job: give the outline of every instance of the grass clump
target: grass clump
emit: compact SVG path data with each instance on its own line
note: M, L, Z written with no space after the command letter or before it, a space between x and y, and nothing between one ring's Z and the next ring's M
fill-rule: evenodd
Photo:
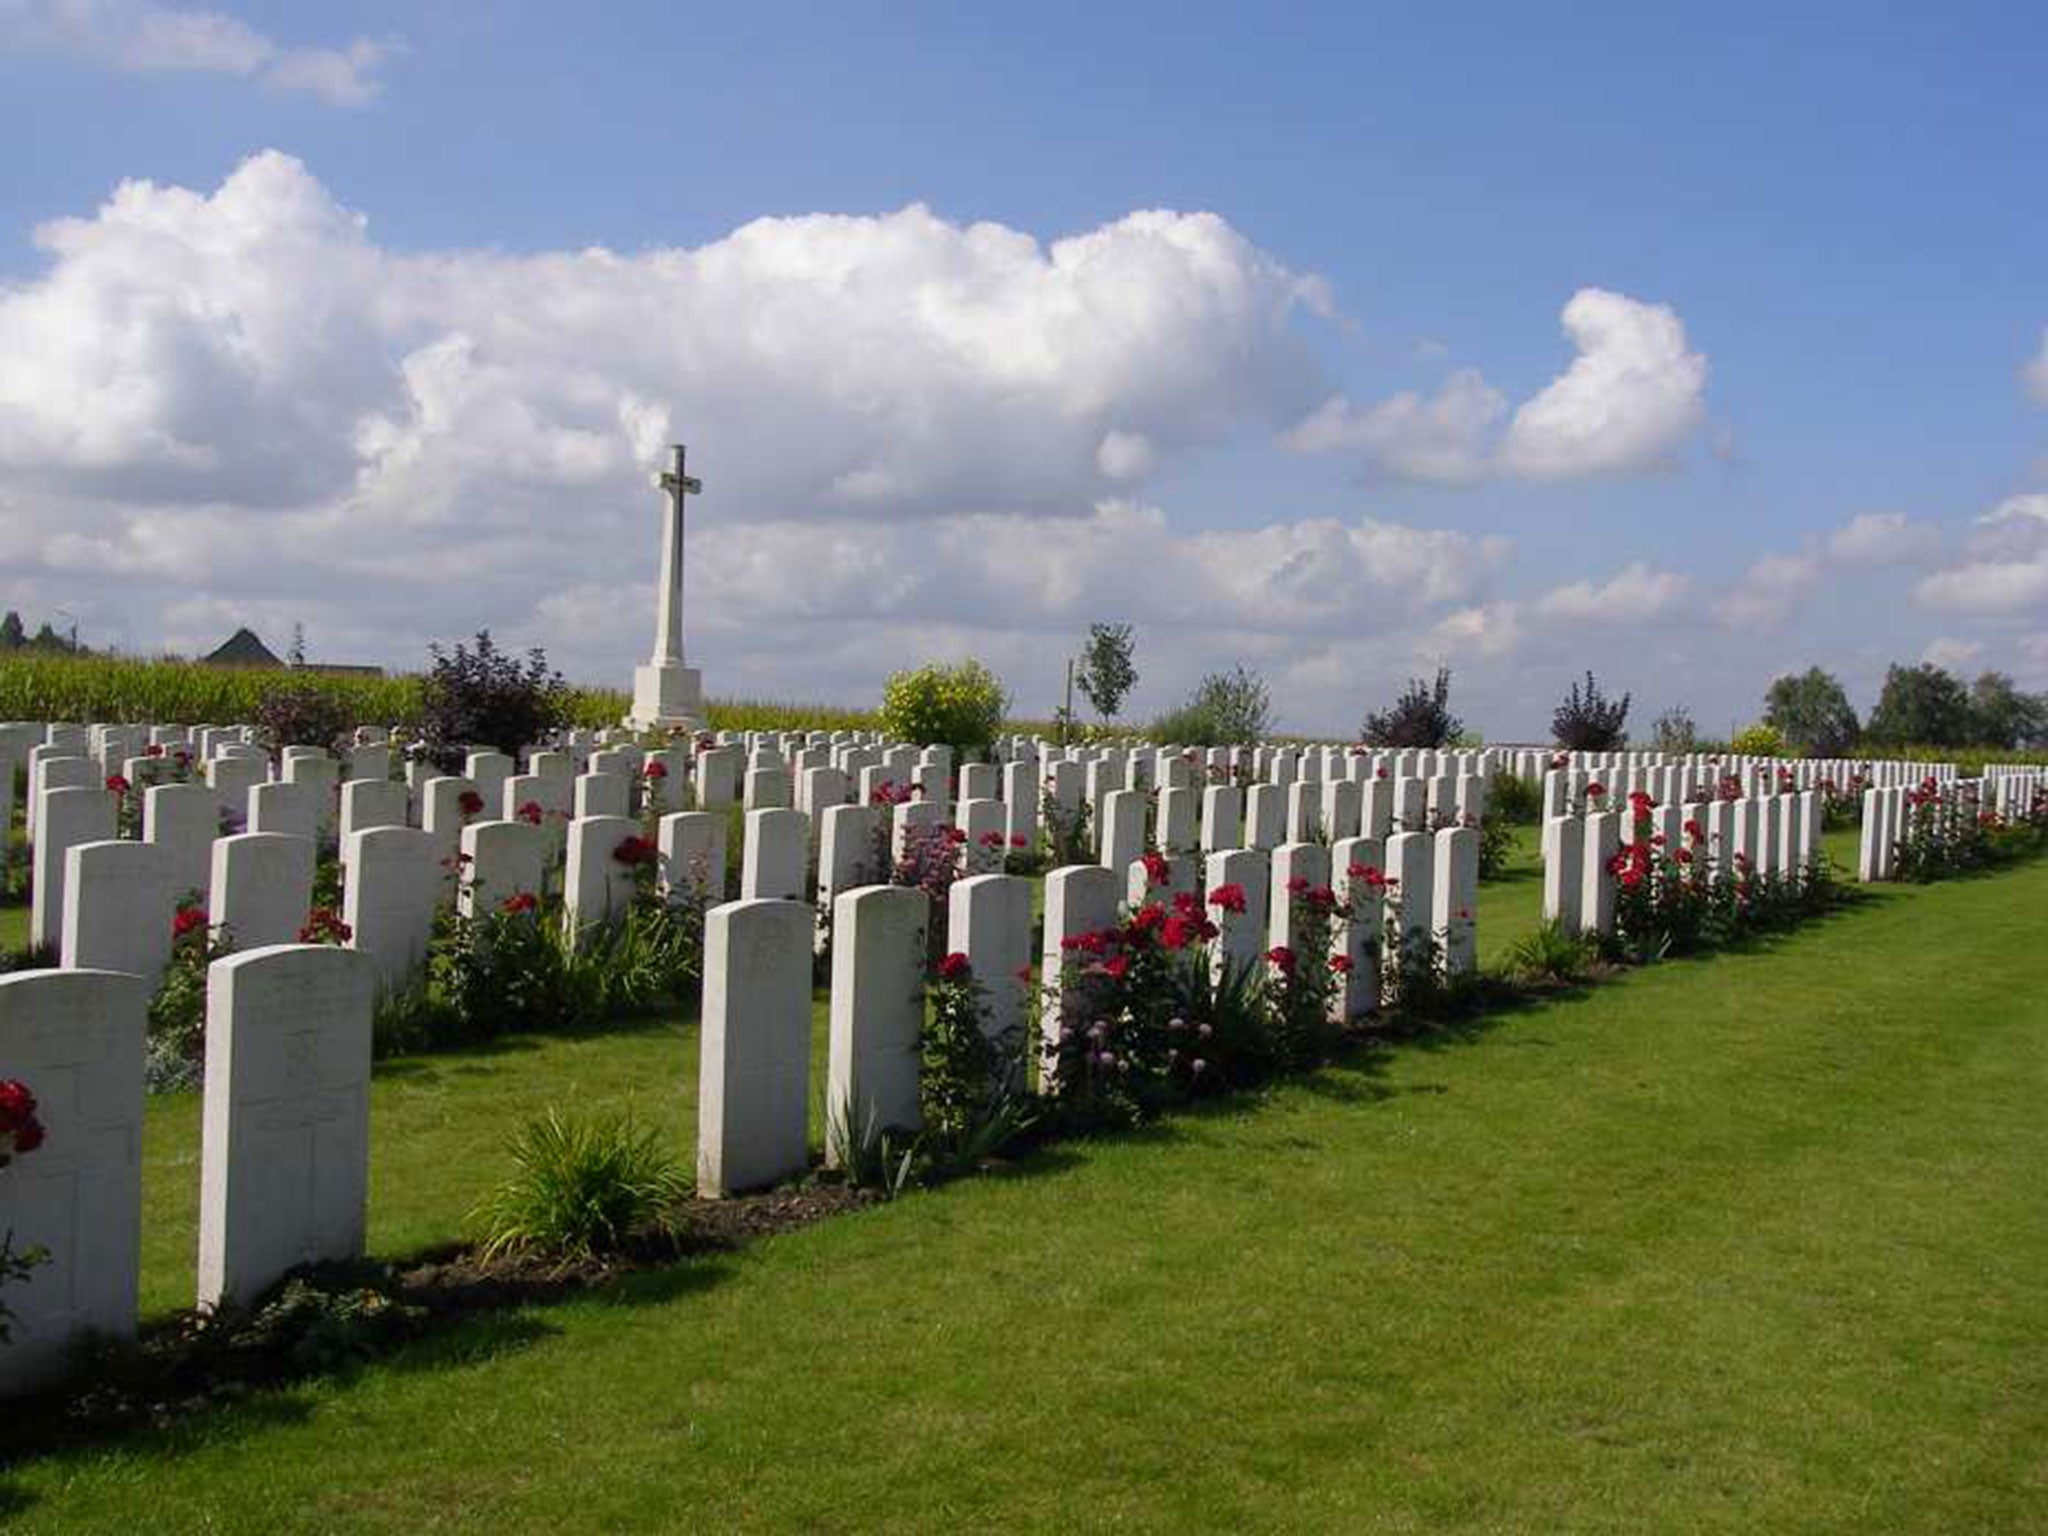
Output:
M622 1251L636 1236L674 1237L681 1230L676 1208L692 1193L692 1181L652 1129L627 1114L587 1119L564 1119L552 1109L526 1124L508 1143L515 1172L476 1206L472 1219L480 1234L479 1255L482 1259L540 1258L568 1266Z

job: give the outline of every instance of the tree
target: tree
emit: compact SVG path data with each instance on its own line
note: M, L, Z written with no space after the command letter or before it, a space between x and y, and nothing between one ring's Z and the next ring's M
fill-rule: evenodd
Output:
M1090 624L1088 639L1077 678L1078 686L1101 718L1108 720L1118 715L1125 699L1139 677L1133 663L1134 631L1129 624Z
M1993 670L1980 674L1970 688L1973 743L2011 751L2048 737L2048 695L2028 694L2018 689L2010 676Z
M1625 693L1618 702L1603 696L1592 672L1587 670L1583 694L1576 682L1553 716L1553 735L1560 748L1572 751L1607 751L1619 747L1625 739L1626 719L1632 696Z
M1155 720L1148 733L1154 741L1186 745L1215 745L1252 744L1270 733L1270 696L1268 686L1259 675L1240 665L1230 672L1206 675L1183 705Z
M1976 726L1970 692L1963 682L1945 669L1929 662L1913 667L1890 665L1878 703L1868 720L1867 735L1872 741L1892 745L1967 746Z
M473 650L458 643L451 654L431 645L432 666L421 687L421 733L426 756L447 772L460 771L468 750L487 746L516 758L522 748L541 741L567 721L568 696L563 678L548 667L543 650L531 649L524 662L496 648L487 629L476 633Z
M306 665L304 625L296 621L293 625L291 642L287 655L287 666L294 668L302 668Z
M46 620L40 627L29 644L31 648L46 651L65 651L71 648L66 639L58 634Z
M1697 727L1687 708L1681 704L1673 706L1656 718L1652 725L1652 744L1656 751L1665 753L1684 754L1694 752L1698 738Z
M1857 715L1838 679L1816 666L1803 674L1779 676L1767 689L1764 722L1776 728L1795 751L1806 757L1842 757L1852 750L1862 730Z
M1371 746L1406 748L1442 748L1450 745L1463 734L1463 723L1449 712L1448 702L1451 674L1449 667L1439 666L1434 684L1412 677L1391 709L1368 714L1361 727L1361 740Z
M17 649L26 644L25 627L17 611L9 610L0 621L0 649Z

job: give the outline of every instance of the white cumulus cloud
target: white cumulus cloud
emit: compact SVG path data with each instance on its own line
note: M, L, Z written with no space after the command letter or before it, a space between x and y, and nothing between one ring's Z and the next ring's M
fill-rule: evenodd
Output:
M1963 562L1927 576L1916 588L1917 599L1928 608L1960 614L1994 616L2048 612L2048 492L2013 496L1979 518L1970 531Z
M1591 287L1579 290L1564 307L1560 321L1577 354L1568 369L1508 415L1507 399L1475 369L1458 370L1431 397L1409 391L1366 405L1335 394L1283 435L1286 445L1300 452L1347 452L1359 456L1370 476L1447 484L1471 483L1491 477L1546 481L1666 469L1705 421L1706 358L1691 349L1681 320L1672 308Z
M337 105L360 106L371 100L381 87L376 73L394 51L394 44L360 36L341 48L296 46L280 43L237 18L219 11L171 7L126 0L0 0L0 48L26 52L58 53L126 72L204 72L250 79L271 90L308 93Z

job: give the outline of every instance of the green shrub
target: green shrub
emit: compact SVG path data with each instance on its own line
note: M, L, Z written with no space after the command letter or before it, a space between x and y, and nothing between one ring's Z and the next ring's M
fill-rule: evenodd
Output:
M1590 947L1584 938L1569 934L1561 922L1551 919L1517 941L1509 952L1508 963L1511 972L1526 980L1568 982L1583 974L1590 956Z
M1781 757L1791 755L1791 749L1783 733L1774 725L1760 722L1751 725L1736 733L1729 744L1734 754L1748 756Z
M1241 665L1228 673L1214 673L1204 677L1184 704L1158 717L1150 727L1149 737L1156 742L1195 746L1249 745L1269 737L1271 729L1270 691L1264 679Z
M676 1207L691 1195L692 1181L654 1132L628 1115L586 1121L564 1120L552 1109L517 1132L508 1144L515 1172L476 1207L471 1217L479 1233L481 1258L539 1257L567 1265L621 1250L633 1237L650 1234L673 1236L680 1230Z
M880 717L883 729L899 740L925 745L948 745L961 759L984 752L993 741L1009 705L1009 697L1000 680L978 660L970 659L952 666L933 664L892 674L885 685Z
M1519 825L1533 825L1540 821L1542 806L1542 784L1539 778L1525 777L1503 771L1495 774L1491 782L1487 805L1487 820Z

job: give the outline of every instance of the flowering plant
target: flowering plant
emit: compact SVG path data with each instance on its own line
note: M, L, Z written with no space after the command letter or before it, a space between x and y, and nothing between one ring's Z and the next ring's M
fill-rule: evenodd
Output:
M203 1062L207 972L212 962L230 953L233 946L226 925L212 925L201 893L193 890L179 899L171 919L171 955L150 1004L147 1019L147 1080L155 1091L195 1086Z
M37 1102L27 1086L17 1079L0 1080L0 1169L6 1169L17 1157L33 1153L44 1143L45 1131L37 1115ZM49 1260L47 1249L36 1245L20 1251L15 1250L12 1230L0 1237L0 1285L26 1281L35 1268ZM9 1341L12 1313L0 1302L0 1345Z
M298 943L338 947L348 944L354 938L352 929L333 908L317 905L310 912L307 920L298 933Z
M928 1014L919 1038L919 1097L927 1148L941 1152L959 1148L991 1105L1022 1088L1024 1029L1017 1024L992 1037L986 996L966 954L955 951L945 954L932 969L927 986Z

